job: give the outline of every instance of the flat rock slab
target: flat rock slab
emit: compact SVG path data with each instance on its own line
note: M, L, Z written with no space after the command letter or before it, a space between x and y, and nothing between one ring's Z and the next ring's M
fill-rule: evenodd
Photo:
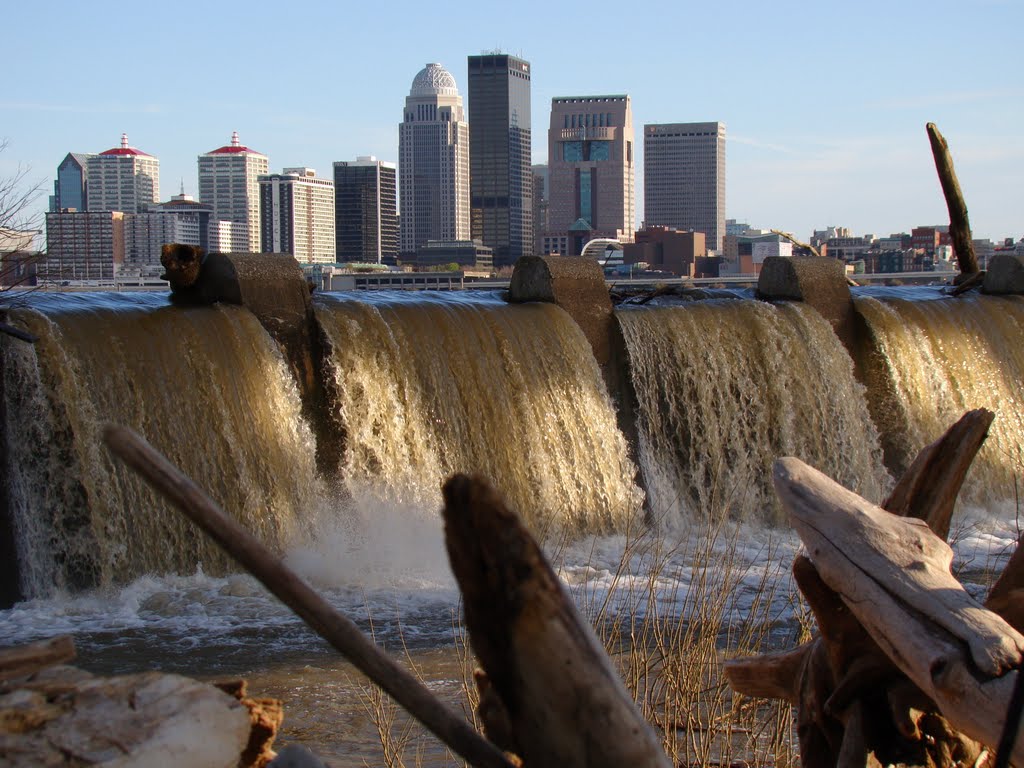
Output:
M245 705L213 686L180 676L153 672L108 678L96 677L75 668L55 667L0 691L0 764L7 766L103 766L110 768L145 766L152 768L226 768L236 765L249 739L250 717Z

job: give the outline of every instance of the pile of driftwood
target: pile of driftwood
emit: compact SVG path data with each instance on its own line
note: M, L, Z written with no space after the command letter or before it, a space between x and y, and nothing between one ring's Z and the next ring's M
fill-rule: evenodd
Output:
M950 573L951 552L944 541L957 492L993 417L988 411L973 411L921 454L881 510L794 459L780 459L775 470L776 487L808 549L794 564L797 579L819 622L820 636L792 652L730 662L727 673L738 693L787 699L797 707L802 764L811 766L896 764L931 766L984 765L998 746L1024 648L1024 639L1012 626L1024 612L1024 555L1015 554L988 599L989 610L974 602ZM133 431L109 426L104 437L109 447L170 499L311 626L455 752L473 766L669 766L659 735L642 717L588 623L582 619L532 536L484 479L456 475L444 487L446 545L464 600L466 626L481 669L477 674L483 735L443 703L224 513L206 495ZM43 669L68 657L66 647L55 656L44 651L25 668L0 658L0 754L12 764L46 764L28 751L32 743L70 755L67 707L110 700L80 722L80 764L100 763L102 755L151 755L168 743L169 722L195 729L194 744L208 743L203 728L232 733L238 756L255 737L254 722L275 719L222 697L207 715L182 717L164 700L166 691L201 697L184 679L157 675L130 694L100 693L100 683ZM173 764L223 766L225 756L195 753ZM1004 752L1024 766L1024 746L1010 741ZM146 723L150 734L139 739L120 723ZM140 704L148 699L165 708L141 715Z
M747 695L785 699L798 708L798 731L802 765L815 767L881 765L978 766L990 763L998 746L1003 758L1024 766L1024 740L1016 743L1016 716L1008 716L1024 648L1024 588L1024 555L1015 553L982 606L972 599L950 572L952 553L946 542L956 495L993 418L990 411L971 411L919 456L880 509L795 459L780 459L775 468L775 485L807 550L794 562L794 575L817 620L819 636L791 652L731 661L725 668L734 690Z
M972 411L920 455L881 510L794 459L781 459L774 472L777 489L808 549L794 565L798 581L819 620L820 637L789 653L732 662L727 672L737 692L788 699L799 708L798 727L803 765L982 765L998 745L1024 647L1024 638L996 613L974 602L950 573L951 553L945 541L957 492L992 420L991 412ZM490 485L481 478L455 476L444 487L446 545L464 599L465 623L479 663L480 715L486 738L445 705L266 550L138 435L122 427L107 428L107 445L172 500L263 583L455 752L475 766L668 766L658 733L641 716L587 622L582 619L533 538ZM1015 556L992 592L988 605L1014 621L1024 574L1024 556ZM1014 761L1024 766L1024 745L1011 744Z

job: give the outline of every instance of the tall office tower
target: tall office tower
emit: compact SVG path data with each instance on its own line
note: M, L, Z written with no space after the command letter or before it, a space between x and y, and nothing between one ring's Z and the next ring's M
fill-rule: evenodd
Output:
M634 139L630 97L625 95L553 98L548 143L549 202L547 231L543 238L543 252L578 256L586 242L597 237L613 238L623 242L633 242L635 224L634 183Z
M335 262L335 200L333 180L316 177L315 170L308 168L285 168L282 174L272 174L259 177L262 251L266 253L290 253L301 264L326 264Z
M358 157L354 162L334 162L336 261L343 262L396 263L399 251L399 233L397 209L396 165L369 157Z
M545 253L542 246L543 233L548 230L548 208L549 204L548 169L547 164L537 164L532 166L533 202L534 253L539 254Z
M47 281L109 280L114 278L115 266L124 263L124 212L108 211L55 212L46 214L47 256L37 267L37 274L40 280Z
M120 146L88 157L86 163L86 174L88 186L87 211L119 211L127 213L143 212L149 205L159 202L159 159L128 145L127 134L122 133Z
M64 209L87 210L88 193L87 174L87 161L95 155L80 153L68 153L57 168L57 177L54 183L54 193L50 200L50 212L59 212Z
M721 253L726 228L725 165L726 135L724 124L719 122L702 123L650 124L644 126L644 178L645 224L649 226L662 226L705 233L708 246Z
M440 64L430 63L415 76L405 104L404 117L399 129L400 251L405 258L414 259L416 249L430 240L467 240L471 238L470 215L470 187L469 130L455 80Z
M531 76L529 63L516 57L503 54L468 56L468 108L470 147L471 235L492 249L495 267L512 265L519 257L533 253L533 201L530 90Z
M199 156L198 161L199 187L199 201L213 206L214 219L228 221L246 226L247 234L244 251L256 252L260 251L260 217L258 176L269 174L269 162L266 156L241 144L237 132L233 132L230 144Z

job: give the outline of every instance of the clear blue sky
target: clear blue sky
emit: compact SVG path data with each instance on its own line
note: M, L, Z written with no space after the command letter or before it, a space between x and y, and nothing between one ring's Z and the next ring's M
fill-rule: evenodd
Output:
M369 154L397 161L397 127L412 78L427 62L438 61L452 72L465 95L466 56L498 48L532 62L533 160L546 161L550 99L555 96L625 93L632 97L637 145L637 209L642 217L642 124L720 120L727 124L727 215L757 226L785 229L801 236L833 224L877 235L948 221L923 125L934 120L950 142L976 237L1024 236L1024 0L754 2L658 0L639 2L364 2L89 2L9 2L4 10L6 81L0 95L0 135L10 141L0 160L0 175L9 175L20 161L50 188L58 163L68 151L99 152L117 145L123 130L133 145L160 158L162 200L177 192L182 178L187 192L196 194L196 156L227 143L234 129L243 143L269 155L271 170L304 165L329 178L332 162Z

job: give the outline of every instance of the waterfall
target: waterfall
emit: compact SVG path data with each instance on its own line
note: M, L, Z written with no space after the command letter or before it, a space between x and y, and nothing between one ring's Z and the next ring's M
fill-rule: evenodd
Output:
M640 498L626 446L598 368L582 331L559 307L543 304L509 305L495 297L420 294L413 299L397 296L353 299L337 294L317 297L315 313L331 347L330 370L338 402L334 417L347 437L339 480L355 495L369 487L386 496L439 508L441 482L453 472L478 472L488 477L537 532L547 532L553 526L574 532L622 529L639 508Z
M1015 296L1001 297L972 294L956 298L938 297L926 300L897 296L857 296L856 309L866 321L878 353L865 364L873 414L881 430L888 464L905 467L922 447L935 440L967 410L984 407L996 413L988 438L974 462L961 498L978 502L1014 499L1024 460L1024 398L1021 393L1024 370L1024 299Z
M101 440L102 425L111 421L134 428L179 466L229 512L269 545L278 549L290 538L315 488L312 436L301 419L298 393L277 348L250 312L231 306L186 309L168 306L166 295L110 295L44 297L9 313L9 321L40 336L35 345L2 336L4 406L10 514L17 542L22 593L33 597L47 594L54 589L79 589L124 582L147 573L194 572L197 563L215 573L229 567L219 549L105 450Z
M778 455L796 455L871 500L881 501L890 482L880 457L899 467L969 408L990 407L998 414L967 491L977 500L1013 497L1024 441L1024 412L1018 385L1024 377L1024 299L978 296L926 301L864 294L855 299L876 352L857 362L869 394L854 377L854 364L822 316L804 305L725 299L618 309L636 403L624 404L637 435L635 466L598 366L583 333L563 310L548 304L509 305L496 294L317 294L313 305L326 350L322 366L328 411L317 416L342 437L326 478L318 475L314 434L304 419L299 392L276 345L251 312L236 306L171 307L165 294L33 294L6 311L8 321L39 336L36 345L0 335L4 468L7 487L7 520L13 528L22 594L32 596L125 583L144 574L194 573L197 564L213 575L233 569L220 552L106 451L99 436L106 422L134 427L236 518L278 552L312 540L326 515L338 520L358 507L372 525L376 501L389 505L378 524L394 526L406 509L435 525L442 481L457 471L487 475L540 536L621 531L635 523L643 498L635 479L641 471L654 515L718 515L779 521L769 467Z
M652 509L656 515L729 515L741 518L778 519L778 505L770 481L772 461L781 455L797 456L874 502L879 503L889 479L882 466L878 436L868 414L863 388L854 378L853 362L827 323L815 310L800 304L772 304L750 300L713 300L672 307L619 309L616 314L626 342L638 408L639 455Z

